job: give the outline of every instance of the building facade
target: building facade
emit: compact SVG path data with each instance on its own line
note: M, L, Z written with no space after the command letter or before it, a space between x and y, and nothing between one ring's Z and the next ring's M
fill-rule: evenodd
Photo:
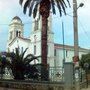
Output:
M40 56L41 54L41 22L42 24L41 19L37 19L39 18L33 20L32 26L32 30L29 38L24 38L23 34L24 32L24 24L23 24L21 19L17 16L15 16L12 20L9 26L8 40L7 43L7 51L10 52L15 52L15 48L19 48L20 52L23 52L27 47L28 49L26 53L27 54L34 54L36 56ZM52 30L52 19L50 16L48 20L49 21L48 26L48 37L47 35L48 39L47 45L48 47L48 61L47 61L50 67L58 67L63 66L63 60L64 58L66 62L73 62L74 51L74 47L72 46L66 45L65 44L63 48L63 45L54 43L54 34ZM80 58L82 54L85 54L89 52L89 50L82 48L79 47L79 56ZM37 62L40 63L41 63L41 59ZM35 61L34 63L36 63Z

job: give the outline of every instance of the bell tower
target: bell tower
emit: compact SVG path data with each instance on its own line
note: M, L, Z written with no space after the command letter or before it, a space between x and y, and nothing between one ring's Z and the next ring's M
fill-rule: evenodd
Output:
M38 18L33 19L32 28L31 34L30 35L31 45L29 45L32 53L33 54L37 56L41 55L41 41L42 27L42 17L41 16ZM48 25L47 29L48 28L47 33L47 37L48 39L47 44L48 52L48 56L47 54L48 61L47 61L50 66L54 66L54 34L52 30L52 17L50 14L50 17L48 19Z
M11 21L11 22L9 26L8 40L7 43L7 48L9 48L9 44L17 37L23 37L23 26L24 26L21 20L18 16L15 16Z
M9 24L9 29L8 42L10 42L16 37L23 37L23 24L21 20L18 16L15 16L12 20L10 26Z

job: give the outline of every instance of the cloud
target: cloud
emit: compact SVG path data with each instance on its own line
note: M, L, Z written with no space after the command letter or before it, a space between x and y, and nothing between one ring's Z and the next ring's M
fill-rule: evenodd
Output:
M16 6L17 8L18 2L19 4L18 0L0 0L0 11L3 11L4 9L5 12L9 10L7 9L11 9Z

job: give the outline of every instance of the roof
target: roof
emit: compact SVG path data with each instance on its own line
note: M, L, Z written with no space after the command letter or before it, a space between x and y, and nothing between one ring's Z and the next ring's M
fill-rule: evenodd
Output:
M74 46L68 45L59 44L55 43L54 46L55 49L63 49L64 48L66 50L74 50ZM90 50L88 49L83 48L79 47L79 51L88 52L90 52Z
M13 44L14 41L18 39L20 39L27 42L30 42L30 39L21 37L17 37L13 39L9 44L9 45Z
M11 20L15 20L16 19L21 21L21 19L17 16L16 16Z
M24 40L29 40L30 42L30 39L21 37L17 37Z

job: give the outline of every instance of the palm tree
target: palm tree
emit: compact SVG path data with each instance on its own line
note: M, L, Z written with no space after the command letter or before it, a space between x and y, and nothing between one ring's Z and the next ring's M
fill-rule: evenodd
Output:
M25 79L25 75L30 74L29 72L31 72L30 70L32 70L33 71L33 77L35 72L36 74L37 70L35 71L36 68L34 67L35 66L30 64L30 62L32 62L32 61L37 59L37 61L40 56L35 56L31 54L28 54L27 56L25 56L25 53L27 50L26 48L24 52L20 54L19 49L16 49L16 53L9 53L7 54L7 57L10 57L11 58L11 60L6 60L6 66L12 70L12 74L13 74L15 80L16 79L16 80L24 80ZM29 68L29 67L32 68L27 70L27 68ZM31 65L32 67L30 67ZM34 68L33 67L34 67ZM29 71L28 70L29 70Z
M42 64L47 65L47 31L48 19L50 12L51 7L52 9L53 14L56 14L55 5L57 6L60 13L60 16L62 16L62 10L66 15L66 10L64 9L68 7L67 6L65 0L26 0L25 3L24 2L24 0L19 0L20 4L22 5L24 3L24 6L23 11L25 15L28 7L29 11L29 15L30 17L32 13L34 18L35 18L37 14L38 9L39 9L39 13L42 17L42 34L41 39L42 43L41 41L42 46L41 44L42 47L41 48ZM67 0L67 1L70 7L70 5L69 0Z

